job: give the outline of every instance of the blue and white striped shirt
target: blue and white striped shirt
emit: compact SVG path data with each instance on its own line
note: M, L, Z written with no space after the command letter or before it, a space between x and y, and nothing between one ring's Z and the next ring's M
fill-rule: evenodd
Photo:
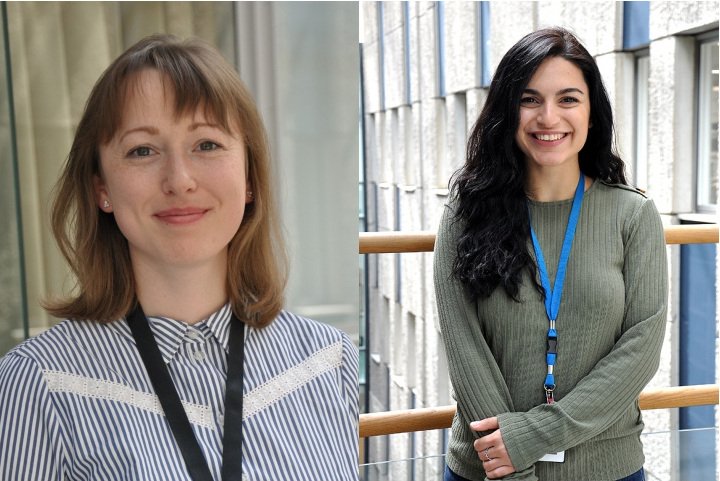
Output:
M189 475L138 352L125 319L109 323L65 321L37 337L18 346L0 360L0 481L105 481L190 480ZM243 429L243 480L337 481L357 479L358 365L357 351L346 335L329 326L283 312L267 328L246 330ZM230 311L229 305L194 326L164 318L149 318L150 325L215 481L220 481L224 402Z

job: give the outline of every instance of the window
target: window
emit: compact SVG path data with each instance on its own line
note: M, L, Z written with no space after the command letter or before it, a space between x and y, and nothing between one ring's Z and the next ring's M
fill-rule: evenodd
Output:
M437 94L440 98L446 96L445 83L445 7L444 2L440 1L435 3L436 8L437 32L437 74L438 75L437 82Z
M648 182L647 168L648 164L648 91L649 65L650 61L647 49L638 53L635 58L635 139L633 173L632 183L640 189L647 190Z
M26 297L24 289L24 272L23 268L22 233L19 204L19 183L16 147L14 140L14 113L12 107L12 85L10 72L8 68L9 46L7 42L7 6L4 2L0 7L0 83L0 238L0 357L16 344L28 336L29 325L27 318Z
M718 175L718 40L716 35L713 39L700 40L699 50L697 132L697 177L696 204L698 212L715 212L717 207Z

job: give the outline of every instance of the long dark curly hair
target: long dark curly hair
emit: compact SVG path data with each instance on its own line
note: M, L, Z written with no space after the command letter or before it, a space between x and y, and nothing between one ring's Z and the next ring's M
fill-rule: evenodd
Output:
M595 60L571 32L557 27L538 30L525 36L507 52L497 67L483 108L468 141L466 163L450 180L451 199L456 206L456 221L463 221L464 227L458 240L454 274L474 298L486 298L500 285L516 301L523 270L527 269L539 290L536 278L536 265L528 249L530 227L526 190L526 161L515 140L519 122L520 99L535 71L546 58L561 57L575 64L582 72L589 91L591 129L579 156L580 169L585 175L604 182L626 184L624 164L615 151L612 109Z

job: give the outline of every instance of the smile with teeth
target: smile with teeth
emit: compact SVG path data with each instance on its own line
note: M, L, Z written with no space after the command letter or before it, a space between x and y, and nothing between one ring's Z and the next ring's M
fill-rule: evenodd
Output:
M533 136L539 140L546 141L555 141L560 139L569 134L565 133L556 133L554 134L532 134Z

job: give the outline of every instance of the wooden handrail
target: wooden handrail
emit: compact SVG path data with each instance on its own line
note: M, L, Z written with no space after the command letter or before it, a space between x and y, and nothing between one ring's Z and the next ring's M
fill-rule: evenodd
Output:
M719 230L717 224L696 224L694 225L672 225L664 227L666 244L686 244L709 243L719 243Z
M361 438L391 434L449 428L456 411L456 405L375 413L361 414L359 432ZM663 388L644 391L639 395L639 405L642 410L660 409L720 404L720 393L718 385L695 385Z
M389 232L360 232L359 237L359 254L428 252L433 252L435 238L435 232L431 231L403 232L391 231ZM720 239L718 224L703 224L701 225L672 225L664 227L666 244L672 244L718 243Z

